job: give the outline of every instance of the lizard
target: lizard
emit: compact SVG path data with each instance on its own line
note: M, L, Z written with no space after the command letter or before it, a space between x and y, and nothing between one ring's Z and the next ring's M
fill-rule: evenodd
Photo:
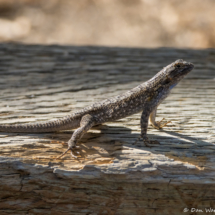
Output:
M71 151L71 155L75 158L74 152L79 148L76 144L87 131L93 126L107 122L112 122L142 111L140 122L141 128L141 133L140 137L143 141L141 146L146 145L151 142L146 135L149 121L153 127L157 129L160 129L170 122L162 123L162 119L160 122L155 121L158 106L169 94L172 89L194 68L194 65L181 59L179 59L165 67L153 77L149 80L128 91L117 96L112 97L96 103L77 111L57 120L37 123L17 124L0 124L0 131L3 132L30 133L55 132L55 131L64 130L76 129L69 140L67 149L64 153L57 157L57 159L62 157L69 151Z

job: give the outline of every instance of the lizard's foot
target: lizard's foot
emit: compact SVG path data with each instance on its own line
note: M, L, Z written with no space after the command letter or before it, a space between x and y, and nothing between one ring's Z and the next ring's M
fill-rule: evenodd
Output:
M150 147L149 144L161 144L157 141L155 141L149 140L147 136L141 137L141 136L135 141L136 142L131 145L137 145L139 147L144 147L142 146ZM137 143L141 138L143 141L137 144Z
M151 125L155 128L158 129L164 128L163 127L165 126L169 123L171 123L171 121L164 121L165 119L164 117L162 120L158 122L157 120L154 124Z
M148 143L150 142L146 136L142 137L143 136L139 136L139 138L131 145L137 145L139 147L145 146L149 147ZM141 143L137 143L142 139L143 141Z
M136 145L137 143L141 138L141 137L140 135L134 143L132 143L132 145Z
M63 156L70 150L71 150L71 156L76 159L77 159L77 156L74 155L74 150L77 154L81 154L75 150L80 148L80 147L75 145L75 143L74 142L70 142L69 140L68 145L68 149L66 151L56 158L57 159L59 159Z

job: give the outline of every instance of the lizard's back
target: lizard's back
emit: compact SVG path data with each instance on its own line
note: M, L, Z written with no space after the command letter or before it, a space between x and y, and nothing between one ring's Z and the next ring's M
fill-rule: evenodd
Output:
M61 130L74 129L80 126L80 122L82 117L87 114L92 115L95 119L95 124L103 123L109 121L113 121L141 111L141 107L140 102L144 102L144 96L140 93L143 89L143 85L139 85L131 90L117 96L106 99L100 102L97 102L89 106L64 117L63 118L46 122L35 123L15 124L0 124L0 131L9 132L33 133L48 132L58 131Z

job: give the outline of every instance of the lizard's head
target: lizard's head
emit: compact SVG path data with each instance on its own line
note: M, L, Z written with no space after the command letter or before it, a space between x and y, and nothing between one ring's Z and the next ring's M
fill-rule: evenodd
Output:
M164 85L168 85L172 88L171 89L186 75L194 68L194 65L191 63L185 61L181 59L177 60L163 69L162 71L164 79L162 80L164 81L163 83Z

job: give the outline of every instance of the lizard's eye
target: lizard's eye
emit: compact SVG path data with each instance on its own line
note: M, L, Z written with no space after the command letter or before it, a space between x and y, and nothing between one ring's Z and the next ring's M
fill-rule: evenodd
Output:
M176 67L179 68L182 66L179 64L177 64Z

